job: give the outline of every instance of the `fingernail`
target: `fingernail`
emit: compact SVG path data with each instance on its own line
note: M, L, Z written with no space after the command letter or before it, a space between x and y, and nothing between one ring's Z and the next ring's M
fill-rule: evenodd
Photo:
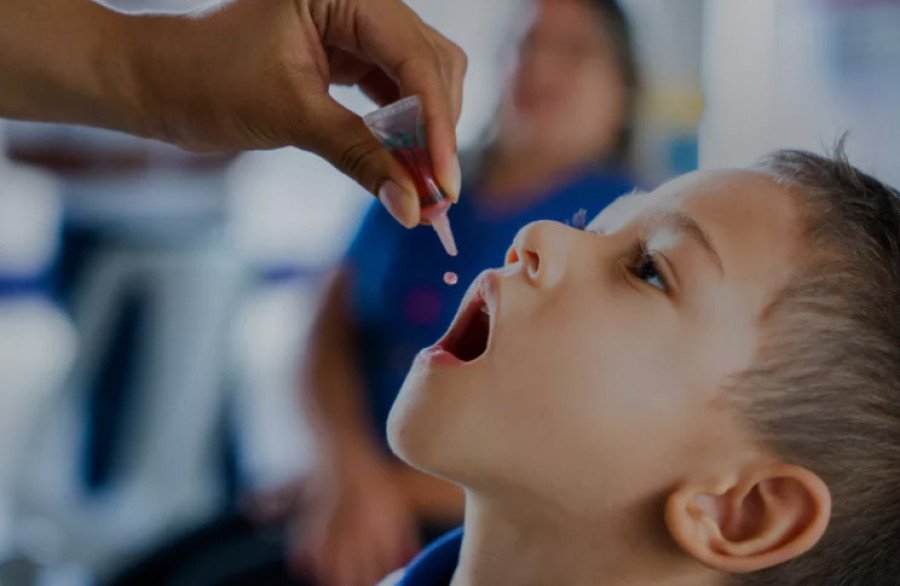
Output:
M460 194L462 181L461 169L458 157L455 156L451 167L451 171L447 188L449 192L450 198L454 203L458 202Z
M417 222L411 218L414 214L412 207L412 198L399 184L394 181L389 179L382 184L378 191L378 197L387 210L397 222L407 228L415 227Z

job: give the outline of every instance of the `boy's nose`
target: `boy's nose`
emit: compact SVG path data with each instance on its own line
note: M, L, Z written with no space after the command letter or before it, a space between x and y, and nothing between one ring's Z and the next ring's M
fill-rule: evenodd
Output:
M526 275L532 283L540 288L551 288L557 284L564 274L569 241L566 232L571 229L557 222L547 221L538 221L527 225L520 230L516 236L512 246L507 253L506 265L521 262L524 266Z

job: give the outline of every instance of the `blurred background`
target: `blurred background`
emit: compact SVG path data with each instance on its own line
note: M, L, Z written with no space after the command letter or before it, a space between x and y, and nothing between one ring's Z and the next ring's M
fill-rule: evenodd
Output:
M198 546L196 555L185 554L203 533L220 531L216 521L241 508L249 495L272 492L276 510L320 459L301 396L309 378L301 375L322 292L345 255L372 199L316 157L293 150L226 155L190 155L170 147L103 131L0 121L0 306L0 584L7 586L142 583L122 577L178 550L180 570L148 584L239 584L203 571L209 557L269 555L289 541L280 528L265 545L224 550ZM703 166L747 165L773 147L827 148L847 130L851 161L896 186L900 179L900 2L893 0L621 0L633 37L641 92L628 95L636 123L627 163L629 182L650 188L673 176ZM470 62L459 135L463 151L479 152L502 107L504 88L518 54L523 59L522 31L535 7L523 0L409 0L422 17L466 49ZM187 10L203 4L189 0L121 0L110 3L124 10ZM333 94L353 110L363 114L375 107L354 90L338 89ZM393 298L397 304L425 303L423 295Z

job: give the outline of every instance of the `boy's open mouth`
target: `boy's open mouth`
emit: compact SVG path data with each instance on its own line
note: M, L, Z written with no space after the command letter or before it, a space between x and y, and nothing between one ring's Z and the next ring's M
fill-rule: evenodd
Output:
M490 337L491 325L491 313L480 286L475 291L464 303L464 307L458 314L446 335L436 345L462 362L471 362L482 356L487 350Z

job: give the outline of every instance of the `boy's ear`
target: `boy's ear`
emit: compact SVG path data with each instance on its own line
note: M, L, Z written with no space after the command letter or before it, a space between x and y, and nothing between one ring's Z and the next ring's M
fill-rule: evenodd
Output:
M672 537L685 552L711 568L730 573L746 573L774 566L803 554L817 543L826 529L831 513L831 495L825 483L815 474L805 468L780 462L769 461L749 467L729 478L711 482L687 483L673 492L666 502L665 521Z

